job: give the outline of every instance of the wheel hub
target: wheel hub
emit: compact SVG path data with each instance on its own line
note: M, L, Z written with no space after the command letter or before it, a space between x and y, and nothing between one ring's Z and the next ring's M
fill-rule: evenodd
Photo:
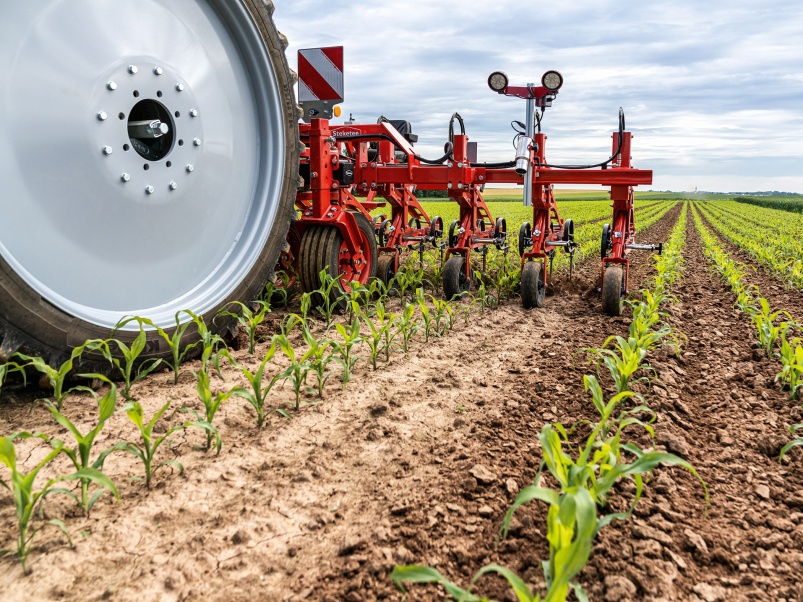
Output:
M94 131L95 139L103 152L97 156L110 181L125 183L124 194L134 201L147 197L151 203L155 197L166 197L183 186L202 164L204 132L199 104L191 85L170 69L151 62L141 61L136 64L121 63L109 73L98 78L98 124Z

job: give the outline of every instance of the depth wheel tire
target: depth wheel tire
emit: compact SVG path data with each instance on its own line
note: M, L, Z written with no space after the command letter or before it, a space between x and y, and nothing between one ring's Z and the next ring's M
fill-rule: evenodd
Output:
M522 269L521 280L521 296L523 306L528 309L535 307L543 307L545 300L545 287L543 271L543 263L535 261L526 261Z
M65 352L91 338L106 338L124 315L143 315L173 333L175 315L187 308L203 316L208 327L222 332L232 321L212 318L233 299L247 302L259 296L272 275L291 221L298 176L298 119L291 76L284 53L286 42L272 22L272 4L257 0L199 0L192 2L118 0L111 12L105 4L66 0L59 2L24 2L7 6L0 24L0 131L0 154L5 160L0 226L0 359L17 350L58 363ZM169 355L169 350L156 332L149 332L144 359ZM114 336L129 343L135 335L136 322ZM99 43L98 32L110 33Z
M380 255L377 261L376 277L388 286L395 276L395 255Z
M465 256L453 255L446 261L443 271L443 285L444 295L447 300L453 300L469 292L471 287L471 278L467 278L465 272Z
M609 224L604 224L602 231L600 253L602 259L608 256L611 244L610 229Z
M301 283L305 291L312 292L321 287L320 272L325 269L330 276L342 278L338 290L331 293L339 297L344 290L349 290L349 283L355 280L365 285L370 279L376 276L377 262L377 249L375 233L371 222L360 213L353 213L357 225L362 235L359 249L349 249L338 229L333 226L313 226L306 229L301 239L300 264L299 268ZM364 263L358 267L352 265L352 258L355 253L359 255ZM340 304L345 307L346 300Z
M610 316L621 316L624 293L624 271L619 265L611 265L605 269L602 288L602 305L604 313Z

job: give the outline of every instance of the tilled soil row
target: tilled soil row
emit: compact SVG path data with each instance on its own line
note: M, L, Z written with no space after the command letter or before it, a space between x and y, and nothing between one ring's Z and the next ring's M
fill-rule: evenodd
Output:
M703 511L702 487L692 476L678 469L660 469L637 508L635 520L614 525L603 532L584 578L596 575L600 580L588 588L595 599L614 600L801 600L799 576L803 563L803 480L801 476L801 454L793 452L789 461L779 465L778 454L784 442L792 404L773 382L778 365L756 346L749 318L733 309L734 295L712 272L703 254L701 242L689 214L683 283L675 292L678 301L671 308L669 321L689 338L679 358L666 350L650 361L659 378L652 388L659 403L652 404L660 413L655 436L660 446L691 461L712 492L707 515Z
M276 418L263 430L254 430L252 413L243 404L225 403L218 419L225 446L218 457L191 448L201 440L194 432L179 436L173 448L186 469L183 475L161 475L153 491L123 480L139 470L130 458L114 456L106 466L121 488L121 502L100 501L89 520L73 517L69 522L77 548L71 553L55 530L43 532L30 560L35 575L25 579L13 559L6 559L0 590L7 600L43 599L192 600L201 596L211 600L367 600L401 597L387 577L394 564L430 563L464 584L477 568L492 560L508 565L536 584L546 549L543 509L535 505L520 512L510 537L495 550L496 531L517 490L533 480L540 458L536 435L547 420L568 424L594 415L582 387L582 375L590 370L580 349L599 346L609 334L627 332L628 319L602 316L596 291L599 265L594 257L580 267L574 283L559 283L542 310L525 311L517 302L472 318L441 339L416 345L408 360L400 355L376 373L362 363L347 390L330 389L320 405L304 410L290 421ZM192 376L186 372L176 388L154 376L137 391L149 416L169 398L181 405L195 396ZM49 416L40 408L31 413L20 403L8 403L0 409L4 431L44 428ZM633 254L631 290L646 282L651 267L650 254ZM639 239L666 240L680 209L679 205ZM410 599L441 599L441 591L417 587ZM501 599L510 595L501 583L488 579L488 592ZM75 411L90 421L94 411L88 402ZM117 426L108 425L100 440L115 440ZM58 517L65 507L48 503L47 511ZM2 519L3 533L11 533L11 516ZM596 577L590 571L584 582L592 584ZM11 498L0 492L6 510ZM591 565L602 576L606 567Z

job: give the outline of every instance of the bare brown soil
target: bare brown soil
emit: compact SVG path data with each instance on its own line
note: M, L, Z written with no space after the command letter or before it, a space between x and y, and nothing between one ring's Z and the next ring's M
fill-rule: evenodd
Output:
M517 302L460 320L447 336L425 343L419 334L409 358L397 353L375 373L364 361L346 390L332 377L320 402L304 406L289 421L275 414L257 431L250 407L239 399L226 402L217 418L224 444L219 456L196 449L203 436L194 430L175 435L161 458L183 462L183 476L168 468L157 474L153 490L126 479L142 470L129 455L112 454L105 467L121 488L120 502L103 497L87 520L60 495L45 502L45 516L66 517L75 549L52 527L38 535L26 577L13 557L0 560L0 597L4 600L344 600L350 602L402 599L387 576L395 564L429 563L463 586L482 565L494 561L514 569L532 585L542 584L540 562L547 557L544 505L533 504L518 511L510 537L496 544L499 524L518 490L533 481L541 458L536 434L550 420L570 425L595 413L582 387L582 376L592 370L582 349L601 345L608 335L627 333L628 319L602 316L596 291L599 263L593 258L580 267L573 282L559 281L543 310L525 311ZM687 337L679 357L668 347L647 358L659 378L640 388L660 417L655 427L658 446L690 459L712 491L707 515L700 482L681 469L658 469L632 519L604 528L580 580L593 600L802 600L799 578L803 564L803 454L794 450L782 466L777 458L789 424L800 420L800 411L773 382L778 364L755 348L750 320L732 309L732 295L710 272L689 217L685 279L676 289L667 320ZM0 433L24 429L58 432L46 411L30 405L30 392L5 390L0 407ZM175 386L161 373L134 387L149 416L168 400L197 407L191 362ZM13 545L13 508L10 494L0 489L0 548ZM124 415L115 415L100 435L99 449L135 435ZM65 405L67 414L85 428L92 426L94 401L76 396ZM645 242L667 240L680 206L641 237ZM651 274L649 255L635 256L630 289L646 284ZM499 600L514 600L501 581L486 576L477 588ZM786 299L782 285L756 273L763 295ZM441 600L441 589L413 586L407 600ZM23 464L29 468L46 450L33 444L24 447ZM226 369L220 389L246 383L231 369ZM272 392L274 405L291 401L290 386ZM633 493L626 485L611 506L621 510ZM256 364L245 349L235 352L239 361ZM635 430L633 438L645 447L650 442ZM186 419L175 414L169 424Z

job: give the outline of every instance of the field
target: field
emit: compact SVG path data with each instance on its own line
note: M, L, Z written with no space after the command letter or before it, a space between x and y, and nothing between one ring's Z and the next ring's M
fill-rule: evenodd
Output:
M46 488L48 479L67 474L29 517L32 528L42 528L29 543L26 571L12 552L0 559L0 600L324 600L352 602L449 599L443 586L410 582L439 576L464 589L485 566L471 591L496 600L704 601L803 600L803 449L795 425L803 422L798 396L803 372L803 216L778 208L733 201L679 200L660 192L636 198L637 242L665 242L665 254L632 253L629 304L617 319L602 315L599 297L599 235L610 214L609 202L571 191L558 201L562 216L574 219L579 247L571 280L565 253L555 256L553 285L543 309L524 310L516 294L516 259L496 252L489 255L482 288L469 299L444 304L438 292L439 261L429 252L421 275L413 257L396 293L329 316L306 311L297 295L284 308L273 294L270 312L253 328L254 352L246 326L227 349L183 363L177 372L162 365L140 380L132 372L128 402L125 382L72 392L24 387L10 363L0 393L0 480L0 548L17 551L19 523L9 465L12 450L21 475L35 469L55 446L77 447L68 423L84 434L101 426L84 466L96 465L101 451L117 446L101 466L80 472L65 453L44 464L33 490ZM152 482L147 488L143 461L131 452L144 446L135 420L140 407L146 423L167 405L146 441L165 437L154 458ZM513 242L528 212L502 191L490 197L493 215L506 217ZM453 203L426 203L447 225L456 216ZM251 385L263 364L262 388L264 399L256 400ZM99 422L99 409L115 401L118 409ZM44 437L9 437L24 430ZM406 597L392 580L405 580Z

